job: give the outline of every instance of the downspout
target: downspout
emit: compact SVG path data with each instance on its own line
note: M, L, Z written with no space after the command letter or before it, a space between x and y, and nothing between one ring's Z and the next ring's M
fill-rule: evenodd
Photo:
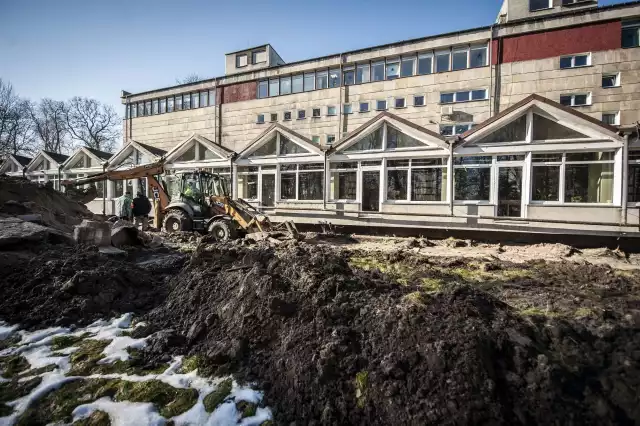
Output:
M627 226L627 207L628 191L627 187L628 183L628 153L631 136L631 134L625 136L622 154L624 155L622 159L623 163L622 184L622 207L621 211L622 217L622 224Z
M454 205L453 201L454 197L453 188L454 188L453 181L454 170L453 165L453 141L449 145L449 158L448 165L449 171L448 169L449 177L447 183L449 187L448 191L449 197L449 210L450 216L454 217Z
M103 202L103 207L102 211L103 217L106 217L106 199L108 192L108 187L107 189L108 181L106 177L106 170L108 163L109 162L105 162L103 165L103 174L105 174L105 178L103 181L103 198L102 196Z
M341 52L339 59L339 73L338 77L340 80L340 85L338 86L339 92L339 101L337 106L338 110L338 126L337 141L342 139L342 127L343 113L342 92L343 86L342 81L343 73L342 68L343 70L343 55ZM330 77L331 71L329 66L328 75L328 82L330 81Z
M493 36L495 23L491 25L489 49L489 53L488 58L490 69L490 77L489 100L489 117L492 117L492 112L493 106L492 108L493 85L493 54L492 56L493 50Z
M330 185L330 174L327 174L328 170L327 166L328 164L328 159L327 150L325 150L324 153L324 181L323 202L323 210L326 210L327 196L327 191L329 191L329 185L326 185L327 181Z
M59 165L58 168L58 186L57 190L60 192L62 192L61 189L61 173L62 165ZM54 185L54 189L56 189L55 187ZM46 172L45 175L46 177Z
M217 109L217 113L214 112L214 127L217 131L216 142L218 145L222 146L221 133L222 135L221 128L221 114L222 110L221 110L223 98L223 94L221 91L219 94L218 80L217 76L214 80L215 90L214 95L215 93L214 104ZM217 102L218 97L220 98L220 103ZM211 104L211 99L209 101Z

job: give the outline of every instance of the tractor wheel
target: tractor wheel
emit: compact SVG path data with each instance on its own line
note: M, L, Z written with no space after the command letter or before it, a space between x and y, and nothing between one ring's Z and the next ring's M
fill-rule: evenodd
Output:
M221 242L232 240L237 238L237 231L234 225L230 221L226 220L218 220L209 225L209 230L210 234L214 237L216 241Z
M192 221L186 212L178 209L173 209L168 212L165 217L163 223L163 230L167 233L171 233L181 231L192 231Z

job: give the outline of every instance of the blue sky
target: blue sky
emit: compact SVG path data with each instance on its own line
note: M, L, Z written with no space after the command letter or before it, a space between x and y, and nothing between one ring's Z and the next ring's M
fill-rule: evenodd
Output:
M495 19L503 0L451 0L442 2L433 0L383 0L318 1L180 0L111 0L107 1L67 0L3 0L0 15L0 78L10 81L21 95L35 100L45 97L64 100L76 95L91 97L112 105L122 114L119 98L121 89L137 92L173 85L177 79L193 73L205 78L224 75L224 53L271 42L284 60L288 62L407 39L488 25ZM601 5L621 3L621 0L600 0Z

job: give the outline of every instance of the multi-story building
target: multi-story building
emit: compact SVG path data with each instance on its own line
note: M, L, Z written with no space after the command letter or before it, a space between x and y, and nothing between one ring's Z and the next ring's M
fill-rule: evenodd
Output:
M139 152L141 146L152 147L154 158L162 158L173 168L197 167L214 169L231 177L234 195L246 199L278 218L293 218L298 222L407 227L443 227L538 232L634 233L638 231L640 194L640 148L635 127L640 118L640 1L601 7L595 1L573 0L505 0L495 23L483 27L339 53L286 64L270 44L226 54L226 75L203 81L136 93L123 92L125 151ZM116 197L123 188L107 191Z

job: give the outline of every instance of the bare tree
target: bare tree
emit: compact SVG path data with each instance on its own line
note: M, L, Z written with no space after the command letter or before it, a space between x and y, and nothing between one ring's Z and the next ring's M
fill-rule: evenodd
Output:
M75 97L64 104L64 116L68 131L73 138L81 142L87 147L107 152L109 152L115 147L117 139L120 135L120 119L114 109L109 105L102 104L98 101L94 99L79 97Z
M193 73L188 75L182 79L176 79L176 84L183 84L194 83L202 80L203 79L196 74L197 73Z
M43 99L38 103L29 103L29 113L39 147L41 149L57 153L61 153L69 148L68 133L64 110L64 102L49 99Z
M4 83L0 78L0 152L16 154L30 152L33 147L33 133L28 108L28 102L15 94L10 83Z

